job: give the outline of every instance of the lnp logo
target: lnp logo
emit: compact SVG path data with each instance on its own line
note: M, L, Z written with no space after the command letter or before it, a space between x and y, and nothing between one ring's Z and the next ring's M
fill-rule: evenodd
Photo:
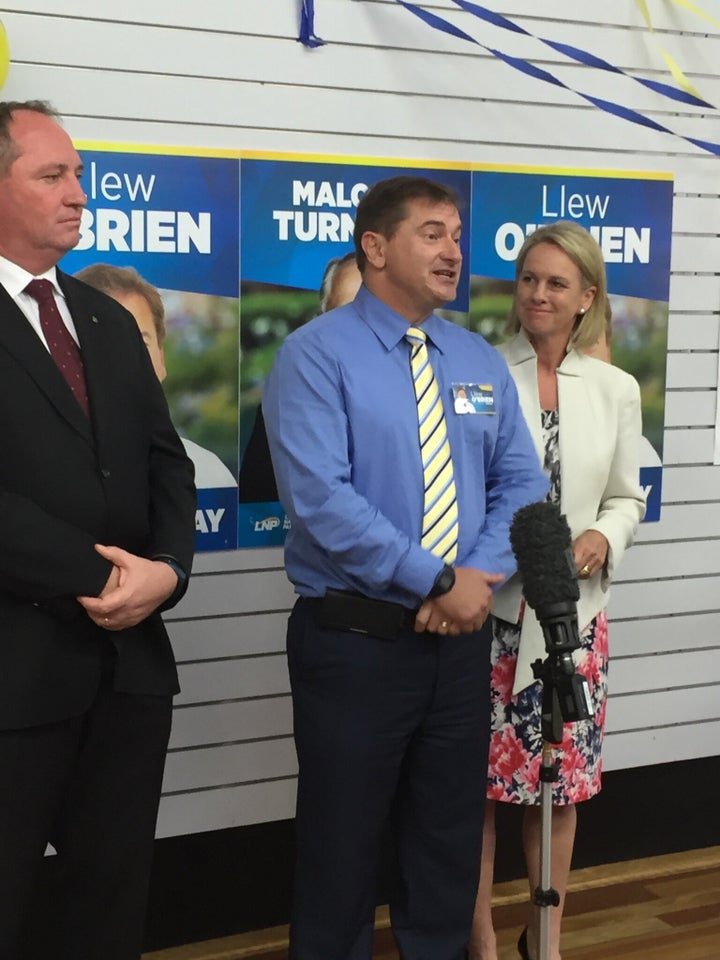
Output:
M260 520L255 521L254 528L256 532L261 532L272 531L276 529L280 526L281 522L280 518L276 516L270 516Z
M239 503L238 508L238 547L280 546L284 543L289 523L288 519L279 501L265 501L254 503Z

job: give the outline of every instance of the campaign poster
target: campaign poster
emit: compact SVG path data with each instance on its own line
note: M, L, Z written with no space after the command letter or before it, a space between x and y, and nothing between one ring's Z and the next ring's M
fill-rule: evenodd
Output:
M196 547L200 552L237 548L238 407L239 357L239 160L234 157L175 155L161 152L122 152L99 144L77 145L84 163L83 185L88 196L79 245L62 260L60 267L71 275L97 264L134 269L160 292L165 314L165 332L161 343L164 365L158 376L162 379L174 424L195 466L199 500L196 515Z
M605 256L613 315L611 360L637 377L642 389L645 440L641 481L648 495L647 520L658 520L660 512L673 179L667 174L545 169L377 159L200 151L78 143L85 166L84 184L88 197L79 244L60 264L71 274L96 264L133 268L160 292L165 314L163 385L175 425L197 470L196 546L200 552L282 544L289 524L278 498L261 410L262 387L281 341L298 326L353 297L361 281L354 259L353 233L356 205L372 182L396 175L420 174L445 183L457 192L464 229L461 244L464 262L457 299L441 312L449 319L482 334L492 343L501 342L510 308L515 258L525 236L539 225L559 219L574 220L594 233Z
M290 332L322 312L353 298L361 282L355 263L353 237L355 207L369 186L380 179L412 173L441 181L455 190L465 217L470 211L470 172L448 166L437 167L363 160L243 158L241 162L241 297L240 450L238 543L242 548L283 543L289 522L278 499L260 407L263 385L279 345ZM469 236L464 234L461 243L464 265L456 301L447 306L464 317L468 307Z
M554 169L533 171L483 167L472 173L472 200L469 326L495 344L506 338L505 325L510 312L516 257L526 236L540 226L560 220L572 221L587 229L599 243L605 261L612 314L612 334L609 350L601 356L632 374L641 386L643 425L640 478L647 497L646 522L660 519L672 214L673 184L670 174L599 172Z

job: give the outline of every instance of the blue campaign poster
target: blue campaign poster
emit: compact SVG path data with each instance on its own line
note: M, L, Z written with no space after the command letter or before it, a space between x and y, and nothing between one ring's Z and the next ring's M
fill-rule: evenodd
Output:
M239 159L235 158L175 155L89 147L78 146L84 163L83 184L88 195L79 245L62 260L61 267L70 274L100 263L115 269L131 267L160 292L164 310L164 329L155 328L162 349L166 374L163 384L173 420L195 466L198 501L196 517L196 548L200 551L236 549L237 545L237 407L239 355Z
M160 291L165 311L164 358L167 375L164 386L173 418L196 468L198 488L197 548L202 551L282 544L289 522L278 499L260 408L263 384L279 345L287 334L329 306L327 271L345 271L341 294L351 298L360 281L352 256L355 208L369 186L381 178L419 173L455 189L464 226L461 246L464 262L456 300L447 306L447 316L497 343L503 338L517 253L526 235L543 223L565 218L585 226L597 239L605 258L613 316L611 360L636 376L642 386L644 430L641 480L648 496L647 520L659 520L662 483L662 449L673 184L670 174L535 168L345 157L237 153L214 156L209 151L85 144L78 144L85 166L84 184L88 197L79 246L65 257L60 267L72 274L95 263L133 268Z
M568 170L516 171L499 168L473 171L472 191L470 309L471 326L496 344L504 338L504 326L511 306L516 257L527 235L543 225L562 220L575 222L589 231L599 243L605 263L612 316L612 336L608 351L596 354L633 374L641 386L643 422L640 481L647 495L646 523L659 520L661 502L665 375L672 224L673 183L669 175Z

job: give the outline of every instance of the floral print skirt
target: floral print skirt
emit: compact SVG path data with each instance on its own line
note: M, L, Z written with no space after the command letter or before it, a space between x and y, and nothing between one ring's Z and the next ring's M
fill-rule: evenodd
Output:
M540 795L539 775L542 747L541 724L542 683L536 682L516 696L512 695L519 639L519 627L496 619L493 623L491 690L491 732L487 797L493 800L530 805L539 803ZM573 653L577 670L587 681L595 715L587 720L564 724L562 743L554 746L554 754L560 761L559 779L553 784L553 802L557 805L573 804L590 798L601 789L601 751L606 713L608 654L607 616L603 610L581 635L581 648Z

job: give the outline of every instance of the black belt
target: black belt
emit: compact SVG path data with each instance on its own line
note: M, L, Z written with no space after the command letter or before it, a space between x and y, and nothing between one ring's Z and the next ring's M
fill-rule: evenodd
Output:
M355 592L328 589L323 598L304 598L304 602L311 606L317 623L322 627L374 636L384 639L396 639L400 632L414 627L417 609L411 609L395 602L377 600Z

